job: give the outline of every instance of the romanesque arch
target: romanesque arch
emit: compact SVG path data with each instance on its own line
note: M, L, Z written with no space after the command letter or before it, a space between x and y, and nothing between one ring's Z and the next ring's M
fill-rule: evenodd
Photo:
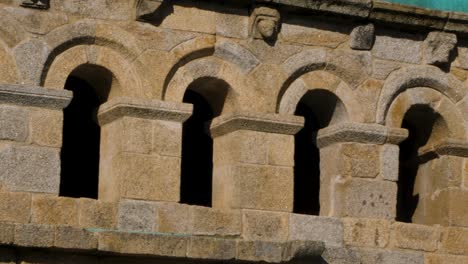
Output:
M377 113L377 120L387 126L392 127L401 127L409 130L409 137L400 144L397 214L398 221L428 224L447 224L446 211L449 206L443 196L448 190L460 188L463 175L463 158L454 153L452 147L458 144L466 146L466 126L462 112L456 104L464 95L463 85L451 76L444 73L433 67L417 67L393 74L385 85L380 98Z
M329 193L323 189L321 182L329 182L326 178L333 177L329 175L321 175L320 152L316 142L317 131L328 126L351 121L362 122L363 118L359 103L354 97L352 89L339 77L329 72L322 70L313 70L324 66L322 62L318 62L312 66L302 66L290 72L296 74L300 71L306 71L292 82L287 89L282 92L282 96L278 104L278 113L303 116L305 120L304 128L295 135L294 196L294 212L319 215L322 202L328 203L322 199L328 199L327 195L320 195L320 193Z

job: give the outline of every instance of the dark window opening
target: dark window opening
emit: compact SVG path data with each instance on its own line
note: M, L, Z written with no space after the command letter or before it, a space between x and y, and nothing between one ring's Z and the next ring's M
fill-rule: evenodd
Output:
M434 112L433 109L425 105L413 105L406 113L402 122L402 128L408 129L409 133L409 137L400 144L399 165L398 194L397 192L397 214L396 221L411 223L414 214L419 202L419 194L414 194L415 183L418 172L419 166L424 162L418 154L419 149L427 144L431 136L434 126L440 115Z
M191 117L183 124L182 139L181 183L181 195L180 199L181 203L211 207L212 203L213 154L213 141L210 131L211 120L222 113L229 86L226 82L213 78L200 78L192 83L186 90L183 100L184 103L189 103L193 105L193 112Z
M294 170L294 197L293 212L297 213L313 215L320 215L320 151L316 144L318 130L327 126L331 123L333 119L340 119L339 115L346 116L342 111L344 109L335 95L325 90L313 90L306 93L297 105L295 115L303 116L305 120L304 127L295 136L295 150L294 159L295 163Z
M64 88L73 92L73 97L70 104L64 110L63 140L63 144L61 152L61 177L59 195L61 196L77 198L81 197L98 199L99 170L100 148L100 127L97 121L97 110L100 104L107 100L108 92L112 83L112 73L101 67L90 65L85 65L77 68L68 78Z

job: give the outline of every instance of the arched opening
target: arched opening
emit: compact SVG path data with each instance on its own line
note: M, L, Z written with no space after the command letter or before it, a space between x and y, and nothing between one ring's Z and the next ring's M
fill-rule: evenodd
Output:
M202 78L193 82L187 89L184 95L183 102L193 104L193 115L183 124L182 137L181 185L181 195L180 199L181 203L205 206L211 206L212 202L212 185L213 163L213 140L210 134L210 125L213 118L220 115L223 109L229 86L228 84L221 80L212 78Z
M401 127L409 130L409 135L407 139L400 143L399 166L399 171L396 218L397 221L410 223L415 222L422 223L414 218L415 212L420 204L420 200L425 194L425 180L429 180L430 177L424 177L420 171L420 167L424 164L435 158L434 156L427 156L424 157L419 154L419 150L426 145L435 143L444 134L449 133L441 116L427 105L413 105L405 114Z
M64 88L73 92L73 97L71 103L64 110L63 140L63 144L61 152L61 178L59 195L61 196L78 198L83 197L97 199L98 195L100 147L100 127L97 121L97 110L100 105L108 99L110 89L114 82L112 73L102 67L93 65L82 65L73 71L69 76Z
M326 90L311 90L304 95L299 102L296 108L295 115L303 116L305 120L304 128L295 135L295 148L294 159L295 163L294 170L294 199L293 212L303 214L320 215L320 202L319 198L320 192L320 151L316 144L318 130L328 126L329 124L340 122L342 118L346 118L347 116L345 108L341 101L332 93Z

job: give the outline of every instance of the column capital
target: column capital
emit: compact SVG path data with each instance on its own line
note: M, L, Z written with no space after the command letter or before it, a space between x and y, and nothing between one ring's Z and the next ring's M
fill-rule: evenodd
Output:
M181 123L188 119L192 114L193 105L180 103L157 100L125 97L118 97L107 102L100 106L98 113L98 117L100 125L104 125L124 116L128 116L147 119L181 122Z
M211 133L214 138L238 130L246 130L270 133L293 135L297 133L303 127L304 123L303 117L287 115L263 113L243 113L235 112L220 116L214 119L211 125Z
M344 143L348 142L363 143L376 144L380 145L385 144L398 144L408 137L408 131L405 129L388 127L377 124L367 124L361 123L347 122L329 126L320 130L319 131L317 137L317 146L321 148L337 143Z
M50 89L38 86L28 86L12 84L0 84L0 104L8 104L24 106L40 107L52 109L62 109L66 107L70 102L72 98L72 92L67 90Z

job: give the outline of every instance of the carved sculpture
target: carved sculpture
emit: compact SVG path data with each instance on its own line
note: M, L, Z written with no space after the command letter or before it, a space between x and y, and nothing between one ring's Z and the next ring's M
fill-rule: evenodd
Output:
M280 13L275 9L268 7L256 7L252 14L251 21L251 35L255 38L263 39L268 40L273 40L276 38L279 31L280 21Z
M47 9L50 7L49 0L26 0L21 3L21 6L31 8L43 9Z

